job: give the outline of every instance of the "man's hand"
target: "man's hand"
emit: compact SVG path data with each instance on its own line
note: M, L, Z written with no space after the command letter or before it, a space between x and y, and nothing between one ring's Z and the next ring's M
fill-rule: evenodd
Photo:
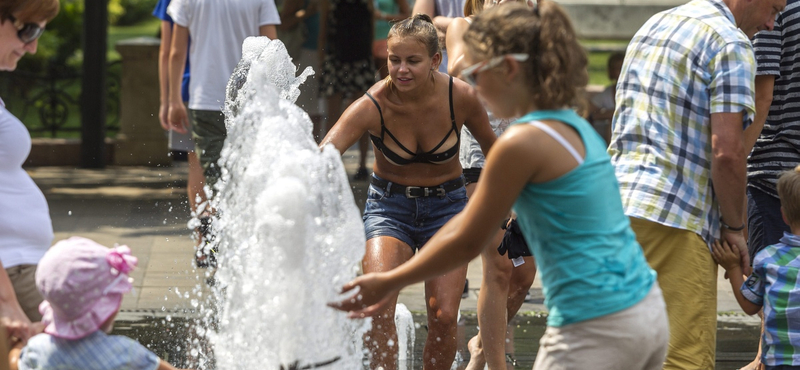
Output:
M382 273L371 273L359 277L344 285L342 289L342 294L358 287L359 289L355 294L341 301L328 303L328 306L339 310L349 312L349 318L362 318L375 315L384 309L395 291L388 288Z

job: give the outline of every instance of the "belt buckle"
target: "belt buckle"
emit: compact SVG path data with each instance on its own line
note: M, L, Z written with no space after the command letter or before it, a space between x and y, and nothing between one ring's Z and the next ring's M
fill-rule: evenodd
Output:
M436 189L436 196L440 198L442 198L446 196L446 192L444 188L443 187L439 187L437 188Z
M406 198L412 199L422 197L422 195L414 194L410 193L414 190L420 190L424 189L422 187L412 186L407 186L405 190L405 194Z

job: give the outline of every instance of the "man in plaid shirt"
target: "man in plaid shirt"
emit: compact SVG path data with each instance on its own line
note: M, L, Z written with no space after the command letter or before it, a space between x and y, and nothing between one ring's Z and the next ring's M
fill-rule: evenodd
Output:
M627 50L617 90L617 106L613 120L614 131L609 149L620 185L623 204L649 263L657 271L669 314L671 338L665 369L711 369L715 363L717 267L709 251L710 244L717 238L725 240L742 254L742 266L750 266L743 231L744 227L745 171L746 154L742 132L753 120L755 111L754 96L755 59L749 39L759 30L772 29L776 14L784 8L786 0L695 0L686 4L655 15L636 33Z

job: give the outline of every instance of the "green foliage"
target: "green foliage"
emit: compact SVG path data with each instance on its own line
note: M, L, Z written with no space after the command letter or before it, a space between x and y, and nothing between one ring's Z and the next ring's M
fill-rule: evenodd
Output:
M57 17L47 24L46 31L38 41L37 53L21 59L17 70L43 74L48 68L60 69L64 72L74 71L81 61L79 50L81 46L81 38L83 23L84 4L82 0L61 0L61 9Z
M111 25L124 26L136 24L146 19L151 16L153 10L159 0L110 0L108 9L109 13L109 21Z

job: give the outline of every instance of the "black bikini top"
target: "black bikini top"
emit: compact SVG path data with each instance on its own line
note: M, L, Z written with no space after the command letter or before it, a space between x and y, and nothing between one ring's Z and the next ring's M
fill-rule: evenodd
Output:
M378 109L381 119L381 133L380 138L370 134L371 140L375 146L384 156L388 161L396 165L407 165L413 163L442 164L457 156L460 146L460 133L456 124L453 105L453 78L451 75L449 83L449 94L450 112L452 127L441 142L428 152L423 152L415 153L409 150L399 142L395 136L385 127L384 119L382 115L382 111L377 101L367 92L366 94L372 101ZM384 135L387 134L397 145L404 152L412 156L411 158L405 158L387 148L384 143ZM435 153L447 140L454 131L457 138L456 144L446 151L439 153Z

